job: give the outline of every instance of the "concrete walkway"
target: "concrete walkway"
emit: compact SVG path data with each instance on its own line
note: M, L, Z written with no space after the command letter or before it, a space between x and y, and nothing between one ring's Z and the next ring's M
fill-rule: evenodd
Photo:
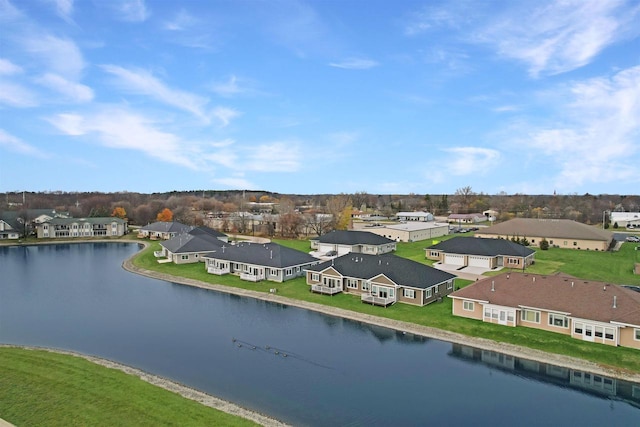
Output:
M459 265L455 265L439 263L435 263L431 266L437 269L451 273L462 279L469 280L479 280L486 277L482 274L489 270L479 267L470 267L468 266L461 269Z

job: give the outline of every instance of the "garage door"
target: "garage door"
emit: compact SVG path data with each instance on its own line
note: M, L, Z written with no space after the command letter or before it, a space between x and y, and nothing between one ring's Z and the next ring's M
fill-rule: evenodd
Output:
M468 266L487 268L490 268L490 262L491 262L490 258L479 256L469 256L468 259Z
M464 255L452 255L446 254L444 259L444 263L446 264L463 266L464 264Z

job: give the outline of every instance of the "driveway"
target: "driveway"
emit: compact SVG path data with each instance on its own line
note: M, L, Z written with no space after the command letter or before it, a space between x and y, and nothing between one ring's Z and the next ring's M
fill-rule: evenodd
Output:
M486 277L482 274L490 270L485 268L468 266L464 267L460 267L459 265L455 265L439 263L434 263L433 266L434 268L451 273L462 279L471 280L477 280ZM496 269L496 271L502 269L501 267Z

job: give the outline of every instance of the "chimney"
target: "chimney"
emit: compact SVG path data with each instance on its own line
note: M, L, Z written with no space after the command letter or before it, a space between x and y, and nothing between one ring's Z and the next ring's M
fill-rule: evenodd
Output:
M572 280L571 285L572 289L574 287L574 283Z
M495 282L496 281L492 280L492 284L491 291L494 292L495 292Z
M614 309L617 308L617 296L614 295L613 300L613 307Z
M535 284L536 279L535 275L534 277L533 275L533 281Z

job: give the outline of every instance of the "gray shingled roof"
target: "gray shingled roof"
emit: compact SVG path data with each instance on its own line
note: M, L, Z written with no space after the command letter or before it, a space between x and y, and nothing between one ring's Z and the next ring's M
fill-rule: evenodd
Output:
M214 252L205 254L203 258L209 258L276 268L284 268L310 264L319 260L306 253L274 243L267 243L263 244L259 243L242 242L235 245L224 244L222 241L223 245Z
M193 234L191 232L180 234L166 241L161 242L160 245L164 247L169 251L176 254L183 253L202 253L219 250L219 248L226 244L217 237L208 233L204 232Z
M486 235L513 236L537 236L549 238L561 238L585 240L606 241L612 241L612 233L584 224L572 220L564 219L545 219L523 218L514 218L514 219L485 228L477 232L477 234Z
M331 267L337 271L343 276L364 279L370 279L382 274L394 281L398 285L424 289L455 278L452 274L433 268L424 264L391 254L377 255L355 254L347 254L342 256L307 269L306 270L320 272Z
M640 327L640 293L615 285L594 281L588 281L565 275L546 275L515 273L511 272L480 280L451 294L450 296L487 302L493 304L511 307L524 306L559 312L568 313L574 317L605 322L615 321ZM616 307L614 308L614 296L616 296Z
M342 230L335 230L320 236L317 240L321 243L339 244L348 245L356 245L360 244L373 245L381 245L391 243L395 243L395 241L376 234L364 231Z
M178 233L178 234L187 232L193 229L194 227L180 223L175 221L171 222L167 222L159 221L160 222L155 222L142 227L141 230L146 231L156 232L171 233Z
M53 218L50 220L46 221L46 223L56 225L68 225L76 223L102 224L116 222L120 224L124 224L127 222L122 219L115 217L88 217L86 218Z
M227 235L219 231L206 226L200 226L194 228L188 232L189 234L194 235L198 235L207 234L211 236L213 236L217 238L222 237L227 237Z
M445 253L452 254L460 254L486 256L512 256L525 257L534 253L535 251L527 247L505 239L466 237L456 237L431 246L427 249L432 249L439 250Z

